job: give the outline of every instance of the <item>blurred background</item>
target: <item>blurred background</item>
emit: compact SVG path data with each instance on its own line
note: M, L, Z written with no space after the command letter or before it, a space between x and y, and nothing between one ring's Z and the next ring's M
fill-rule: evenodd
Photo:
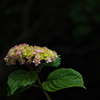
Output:
M13 46L17 44L23 43L27 43L31 45L43 46L47 46L50 49L54 50L59 54L60 54L62 59L60 67L71 68L72 68L80 72L83 76L84 81L87 88L86 90L82 88L71 88L58 91L54 93L49 93L50 97L51 95L52 100L71 100L75 99L80 100L84 100L88 99L91 100L95 100L100 97L99 96L100 82L100 0L23 0L1 0L0 3L0 35L1 33L0 40L0 100L41 100L39 99L47 100L41 90L33 87L20 94L7 98L6 96L7 90L7 83L6 83L8 75L14 70L16 69L16 66L6 66L4 60L3 60L9 49ZM48 76L49 73L48 69L54 70L49 68L44 70L41 74L43 79L41 80L45 80L47 74Z

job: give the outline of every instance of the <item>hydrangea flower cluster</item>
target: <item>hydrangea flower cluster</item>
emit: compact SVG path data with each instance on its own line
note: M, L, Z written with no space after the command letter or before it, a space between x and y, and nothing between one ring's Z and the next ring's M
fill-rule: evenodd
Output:
M6 63L6 65L15 65L17 60L18 62L19 60L20 64L35 63L35 66L39 66L37 65L41 64L41 61L46 61L46 63L52 62L56 60L58 57L57 53L56 52L51 50L46 47L34 46L29 46L29 44L24 43L22 44L16 45L10 49L5 58L4 59Z

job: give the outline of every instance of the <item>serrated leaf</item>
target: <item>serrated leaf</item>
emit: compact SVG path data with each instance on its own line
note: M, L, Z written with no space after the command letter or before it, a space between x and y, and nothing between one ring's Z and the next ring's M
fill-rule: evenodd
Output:
M58 67L60 65L61 59L59 54L58 57L55 61L47 63L43 63L40 65L41 69L46 66L54 67Z
M31 71L19 70L17 70L13 72L9 75L7 83L8 85L8 96L12 95L16 92L18 91L19 92L23 91L27 89L34 83L35 83L35 82L37 78L37 76L35 72Z
M58 69L50 73L47 78L47 81L43 82L42 84L45 90L49 91L50 92L54 92L65 88L76 87L81 87L85 88L84 85L83 79L81 74L73 69L69 68L62 68Z

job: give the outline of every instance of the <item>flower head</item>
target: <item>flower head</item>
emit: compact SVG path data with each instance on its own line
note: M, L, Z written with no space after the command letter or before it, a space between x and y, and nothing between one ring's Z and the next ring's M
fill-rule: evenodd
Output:
M35 66L39 66L37 65L41 64L41 61L45 61L46 63L55 61L58 57L57 53L56 52L51 50L46 47L34 46L29 46L29 44L23 43L24 44L20 44L15 46L11 48L4 59L7 65L15 65L17 60L18 62L19 60L20 64L35 63Z

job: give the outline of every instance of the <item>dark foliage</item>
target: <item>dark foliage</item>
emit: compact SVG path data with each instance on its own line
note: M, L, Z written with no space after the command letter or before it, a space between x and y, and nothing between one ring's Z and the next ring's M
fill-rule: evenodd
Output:
M1 32L0 41L0 94L0 98L2 98L2 100L6 100L6 87L7 87L6 83L7 77L9 73L16 69L21 68L18 66L6 66L3 60L4 57L10 48L15 45L23 42L31 44L31 45L46 46L51 49L53 49L61 55L62 61L61 66L59 67L63 67L72 68L80 72L83 76L87 90L76 88L72 88L59 91L54 93L50 93L52 100L63 100L66 98L67 100L71 100L75 99L79 100L83 100L87 99L92 100L96 100L99 96L99 92L98 92L100 85L99 87L100 81L100 47L100 13L99 11L100 7L100 0L23 0L1 0L0 3L0 34ZM32 100L36 98L35 100L39 100L43 98L43 100L46 100L44 94L42 94L41 90L36 90L38 89L33 88L13 97L8 98L8 100ZM46 75L49 73L49 69L51 70L53 69L48 68L48 69L44 69L44 72L40 74L43 75L46 79Z

